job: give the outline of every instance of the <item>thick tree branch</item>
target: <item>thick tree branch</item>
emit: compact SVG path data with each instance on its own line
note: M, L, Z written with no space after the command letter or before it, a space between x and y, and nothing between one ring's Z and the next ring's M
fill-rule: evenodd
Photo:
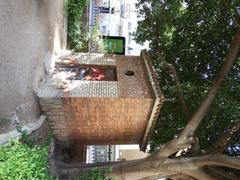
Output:
M206 166L222 166L231 168L236 169L240 169L240 160L239 158L231 157L226 155L218 154L213 154L209 155L205 155L196 157L185 158L175 159L168 159L165 161L164 162L161 167L164 168L164 167L167 168L173 172L177 172L178 171L184 172L186 170L193 170ZM182 166L184 164L187 166Z
M161 174L162 173L151 176L147 177L145 177L137 180L156 180L161 178L170 177L173 179L172 177L174 177L179 175L181 174L175 173L171 173L167 174L169 173ZM185 179L183 180L187 180L189 179ZM192 178L191 180L193 180Z
M185 171L185 173L189 175L190 176L191 176L198 180L221 180L219 179L218 179L212 176L206 172L205 173L204 169L200 168L195 170L189 171Z
M163 67L164 67L170 71L172 73L175 84L177 91L177 95L179 99L183 112L187 121L189 121L191 117L189 110L185 101L185 100L182 88L181 88L178 76L175 68L172 64L168 63L165 61L162 63Z
M167 176L170 178L174 180L197 180L197 179L188 175L182 174L177 174L179 175L171 176Z
M174 80L177 91L177 95L179 99L180 104L184 115L187 122L189 122L191 118L191 115L188 107L185 100L183 91L181 87L180 83L175 66L171 65L173 64L168 63L164 60L162 64L163 66L171 72L173 76L173 80ZM198 154L200 151L200 147L199 142L197 137L194 137L194 144L192 144L192 148L190 149L189 153L194 154Z
M226 58L221 68L214 81L213 82L211 89L209 91L207 96L196 112L192 117L190 121L178 137L168 143L162 148L158 151L158 155L167 157L181 149L187 148L188 147L194 142L194 138L193 137L195 132L203 118L207 113L219 90L224 78L230 70L238 56L240 45L240 28L238 28L233 39L233 40Z
M228 130L214 142L213 142L211 146L204 150L203 149L203 153L212 153L210 154L217 153L222 153L226 148L229 144L234 136L239 133L240 133L240 123L235 123L237 124L232 125L226 129Z
M172 72L174 79L175 85L177 90L177 94L179 98L182 109L184 114L187 121L189 121L191 116L190 117L190 113L185 101L183 92L181 87L180 84L178 77L177 72L175 68L172 64L166 62L163 57L163 61L162 63L165 68ZM161 52L160 37L158 24L153 24L151 25L156 26L156 33L157 37L154 39L157 39L157 43L156 43L158 51L158 55L161 56L160 53ZM164 5L160 14L161 15L165 9L165 7Z
M49 155L49 163L51 174L58 176L62 176L70 174L73 175L79 175L87 173L93 169L93 168L110 169L113 171L106 176L114 176L118 178L116 179L120 179L135 180L152 176L160 176L164 174L169 172L169 171L161 173L158 172L159 163L160 164L167 158L155 159L145 158L136 160L126 161L111 162L99 163L90 164L74 162L70 163L71 164L62 162L64 161L59 161L56 156L58 153L58 148L52 143L51 143Z
M223 169L225 168L219 167L208 167L207 170L208 168L208 173L217 177L218 177L219 180L238 180L240 179L240 175L235 174L232 172L230 172Z
M115 177L120 180L134 180L159 177L173 176L182 175L192 177L207 177L207 174L201 168L205 167L214 166L223 166L236 169L240 169L240 159L231 157L224 155L205 155L196 157L180 158L176 158L170 159L165 157L161 158L157 158L152 155L149 157L135 160L127 161L110 162L89 164L72 162L73 163L65 163L62 161L57 160L53 153L55 148L51 145L49 156L49 162L51 173L54 175L65 175L69 174L74 175L80 175L88 172L95 168L107 169L111 169L112 171L106 174L105 173L106 177Z

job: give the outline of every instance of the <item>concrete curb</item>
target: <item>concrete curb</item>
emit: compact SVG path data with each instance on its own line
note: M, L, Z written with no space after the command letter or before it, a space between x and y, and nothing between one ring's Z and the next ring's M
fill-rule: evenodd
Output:
M1 134L0 135L0 145L2 145L6 144L11 141L11 140L20 138L21 134L21 133L16 130L12 131L11 131L7 133ZM28 134L29 134L34 131L40 128L45 120L46 118L46 116L45 115L41 115L39 119L36 122L30 123L22 127L22 130L26 130Z

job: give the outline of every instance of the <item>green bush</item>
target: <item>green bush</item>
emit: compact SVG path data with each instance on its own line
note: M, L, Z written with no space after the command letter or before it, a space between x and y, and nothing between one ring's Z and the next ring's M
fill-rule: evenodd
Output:
M67 33L67 42L70 49L76 50L80 50L82 47L82 41L80 40L81 36L80 21L80 19L82 15L84 10L87 6L89 1L87 0L68 0L67 3L67 24L68 28Z
M89 52L96 53L106 53L106 47L103 40L101 33L99 29L99 25L97 23L93 28L91 32L87 33L86 38L88 43L89 51Z
M50 143L52 140L52 136L53 135L49 134L47 142L42 145L36 145L35 141L37 138L35 133L30 136L18 125L17 130L22 134L20 140L16 140L11 142L5 146L0 146L0 180L53 180L58 178L50 175L48 167L48 152ZM104 174L109 172L111 169L102 169L96 168L85 175L72 178L78 180L105 180Z
M100 33L98 24L95 25L91 32L82 32L81 29L81 24L80 20L85 8L86 8L89 2L89 0L68 0L65 4L66 9L67 13L68 28L67 33L67 40L68 46L71 50L76 51L84 52L101 53L105 53L105 47Z
M54 179L49 173L47 164L48 146L46 145L30 147L27 144L23 144L18 141L14 141L12 142L6 146L0 147L0 179L3 180L43 180L48 179L46 180Z
M0 180L53 180L58 178L50 175L48 167L48 152L50 140L44 145L25 144L17 140L15 140L5 146L0 146ZM104 174L109 172L111 169L103 169L95 168L88 173L84 175L73 178L75 180L105 180ZM114 178L108 178L108 180L112 180ZM25 143L25 138L22 137L24 141Z
M103 169L99 168L95 168L93 169L88 173L82 176L76 178L76 180L114 180L114 177L107 178L106 179L105 174L111 172L111 169L107 168Z

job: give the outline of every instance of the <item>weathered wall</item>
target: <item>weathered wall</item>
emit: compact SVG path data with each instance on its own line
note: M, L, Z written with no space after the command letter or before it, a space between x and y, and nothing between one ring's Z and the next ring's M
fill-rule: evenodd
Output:
M46 70L44 64L49 64L50 61L55 50L63 47L64 42L63 23L64 25L63 10L63 0L0 0L0 134L16 127L14 121L19 121L23 124L37 120L40 114L38 102L33 91L38 89L40 83L44 76Z
M60 142L62 142L67 143L68 139L68 134L67 123L65 119L64 110L63 97L58 97L52 98L44 97L46 98L41 98L40 101L41 107L45 114L47 115L49 124L53 132L54 137Z

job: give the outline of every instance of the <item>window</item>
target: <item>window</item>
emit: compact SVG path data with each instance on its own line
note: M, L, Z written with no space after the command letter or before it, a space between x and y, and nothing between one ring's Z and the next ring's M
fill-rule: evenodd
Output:
M130 11L131 5L129 4L124 4L126 5L122 4L121 7L121 17L124 18L128 18L129 20L130 16Z
M130 18L130 13L131 5L130 4L126 4L125 7L125 18L129 18L128 19Z
M131 44L132 38L132 33L130 32L128 32L128 44Z
M128 22L128 30L131 30L131 22Z
M132 54L133 47L132 49L132 47L128 47L127 50L128 54Z

